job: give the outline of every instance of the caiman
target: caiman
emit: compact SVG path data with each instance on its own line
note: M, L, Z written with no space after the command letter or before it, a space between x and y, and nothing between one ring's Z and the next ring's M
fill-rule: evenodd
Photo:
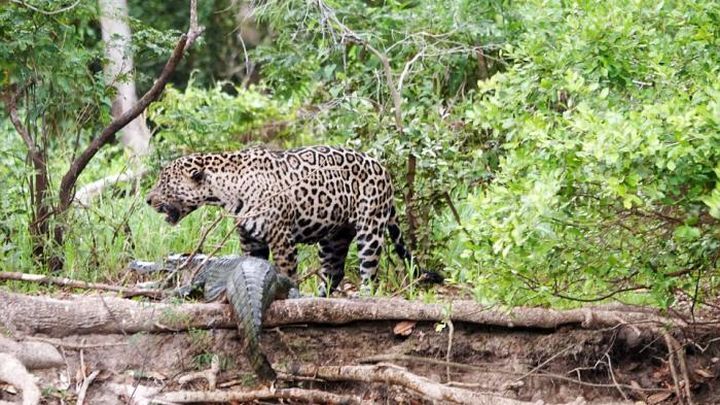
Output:
M264 313L272 302L277 299L295 298L299 295L296 285L289 277L277 273L274 266L266 260L248 256L227 256L214 258L196 254L186 266L192 269L200 268L190 285L176 290L176 295L187 296L193 289L203 288L205 301L214 301L220 299L224 294L231 306L238 328L239 333L243 339L243 350L258 378L264 382L276 381L276 374L260 346L260 337ZM186 262L187 256L172 255L161 265L151 262L132 261L129 266L131 269L142 272L150 272L166 269L171 271Z

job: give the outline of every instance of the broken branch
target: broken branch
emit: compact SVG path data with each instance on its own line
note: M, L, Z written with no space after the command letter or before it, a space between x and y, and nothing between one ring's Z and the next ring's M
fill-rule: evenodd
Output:
M15 272L0 272L0 280L16 280L44 284L87 289L110 291L121 293L124 297L128 298L137 296L141 296L157 299L163 297L163 291L155 289L139 289L123 287L100 283L93 283L67 278L63 278L47 276L35 274L30 274Z

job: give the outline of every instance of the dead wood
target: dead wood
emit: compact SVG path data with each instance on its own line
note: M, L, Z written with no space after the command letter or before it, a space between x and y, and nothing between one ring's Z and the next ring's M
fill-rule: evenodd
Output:
M530 404L528 402L505 398L487 393L481 393L460 388L452 387L436 383L428 379L409 372L403 368L388 364L372 366L317 366L311 365L291 366L289 374L307 377L314 377L330 381L349 381L391 384L401 386L429 400L463 404L486 405L509 405Z
M166 403L202 403L213 402L226 403L234 401L239 402L248 402L264 400L279 400L300 401L315 404L319 403L330 404L357 404L364 403L358 397L347 395L340 395L318 390L294 388L289 388L285 389L266 389L251 391L182 391L164 393L156 396L152 399L153 402Z
M92 199L101 194L108 188L113 186L119 183L136 182L144 176L147 172L147 168L140 168L135 171L128 173L123 173L110 175L98 180L85 185L76 192L75 197L75 201L82 206L89 206Z
M21 390L23 394L23 405L34 405L38 404L41 397L40 391L35 383L32 375L27 370L19 360L12 355L7 353L0 353L0 380L10 384Z
M10 327L28 333L43 333L57 337L72 334L158 332L186 330L190 328L235 328L236 324L227 305L216 303L201 304L191 303L176 304L140 302L113 297L94 296L63 299L25 295L0 291L0 302L5 303L4 316ZM588 329L600 329L628 325L631 333L637 333L643 327L655 328L660 325L675 327L687 326L682 320L644 312L616 311L591 307L564 311L540 308L517 308L510 310L489 309L469 300L453 301L449 318L450 321L513 328L555 329L562 326L573 326ZM337 299L304 298L273 302L263 324L267 327L301 323L330 324L336 325L360 321L409 320L437 322L448 319L447 312L448 304L429 304L392 298L362 299Z
M359 404L363 402L358 397L347 395L340 395L318 390L294 388L280 389L264 389L249 391L232 390L228 391L221 390L207 391L177 391L160 393L161 388L110 383L106 385L109 390L118 395L128 399L129 403L141 405L153 403L167 404L172 403L211 403L250 402L264 400L286 400L313 403L342 404Z
M84 378L81 386L78 392L77 405L83 405L86 397L88 388L100 373L100 370L94 370L88 377Z
M35 274L30 274L15 272L0 272L0 280L14 280L38 283L43 284L63 286L77 288L99 290L117 292L128 298L137 296L141 296L151 298L161 298L163 294L162 290L150 289L145 289L129 288L107 284L99 283L92 283L66 278L54 277Z

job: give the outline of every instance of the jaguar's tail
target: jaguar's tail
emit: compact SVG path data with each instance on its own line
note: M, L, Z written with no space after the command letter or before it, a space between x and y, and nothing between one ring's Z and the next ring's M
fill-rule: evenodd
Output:
M391 207L390 216L387 227L388 232L392 242L399 257L408 265L413 261L412 255L405 245L400 227L398 225L396 218L396 212L394 207ZM432 284L441 284L444 280L441 274L433 271L423 270L416 266L414 277L419 278L422 282Z

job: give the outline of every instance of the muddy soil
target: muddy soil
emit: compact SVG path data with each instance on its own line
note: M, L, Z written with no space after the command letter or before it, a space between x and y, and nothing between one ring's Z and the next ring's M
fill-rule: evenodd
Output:
M276 369L283 370L295 363L310 363L322 365L346 365L379 360L397 365L438 382L527 401L543 400L547 403L565 403L581 398L590 403L606 403L610 402L679 403L675 395L673 377L667 361L667 349L663 339L656 336L633 337L619 329L592 331L571 328L549 331L494 328L454 323L449 358L452 365L446 364L450 326L437 331L434 323L417 323L408 337L397 336L392 331L398 322L365 322L341 326L304 325L266 330L262 337L263 347ZM47 403L61 403L75 400L76 384L94 370L102 371L88 391L87 404L111 404L128 402L105 389L108 382L154 386L165 386L166 390L179 389L176 378L184 373L208 368L213 353L220 356L222 368L218 383L246 388L259 386L242 354L241 344L234 330L194 330L187 333L70 336L62 340L66 343L85 345L85 349L63 348L67 368L33 372L40 377ZM720 348L716 341L706 345L689 346L686 354L695 403L720 403ZM422 398L401 388L381 384L306 382L299 383L281 382L279 386L298 386L354 395L375 403L427 403ZM19 398L0 386L0 400L13 401ZM183 388L205 390L205 382L197 381Z

